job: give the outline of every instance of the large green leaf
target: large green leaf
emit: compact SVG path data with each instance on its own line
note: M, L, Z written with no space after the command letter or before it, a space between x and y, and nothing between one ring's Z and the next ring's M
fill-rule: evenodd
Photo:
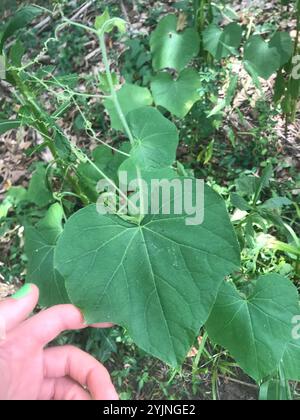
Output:
M288 280L276 274L259 277L254 291L248 298L241 296L233 285L224 283L220 291L215 305L206 326L211 339L229 350L232 355L244 370L257 381L260 381L277 370L287 345L291 341L292 319L299 312L297 288Z
M156 105L162 106L179 118L184 118L188 113L192 107L200 98L198 91L200 89L201 85L199 76L196 70L192 69L185 69L180 73L178 78L175 81L169 73L160 73L154 78L151 84L151 88Z
M153 67L156 71L167 68L172 68L178 71L183 70L190 61L199 53L200 45L200 39L197 31L193 28L189 28L181 32L177 32L177 17L174 15L168 15L160 21L155 31L152 33L150 41L151 50L153 57Z
M207 319L216 298L219 287L225 276L234 270L240 264L239 249L223 200L207 186L205 194L205 219L202 225L186 226L187 214L146 216L141 225L128 223L113 215L98 215L95 204L85 208L70 218L66 224L64 232L60 238L55 253L55 266L65 279L67 290L72 302L81 309L88 323L110 321L126 327L136 343L146 351L172 365L176 365L182 362L200 329Z
M25 27L29 23L43 11L39 8L34 6L26 6L21 9L17 11L8 23L5 28L0 41L0 50L2 52L5 41L10 37L18 30Z
M250 68L251 72L255 72L259 76L267 80L270 76L278 71L280 67L287 63L291 57L293 52L293 44L290 35L287 33L281 32L277 32L270 41L269 43L266 43L260 35L254 35L250 37L245 47L244 56L244 60L246 68Z
M152 105L153 101L150 91L146 88L130 84L125 84L117 93L118 99L122 110L125 116L130 112L137 109L145 106ZM111 127L117 130L124 131L124 128L117 112L114 105L113 100L110 98L104 101L105 106L110 116L111 120Z
M152 179L174 179L177 175L176 171L171 167L167 167L151 169L149 170L139 167L141 176L144 181L150 184ZM129 182L137 180L139 176L137 169L137 165L129 158L122 163L119 168L119 176L121 172L126 172L127 176L127 180L129 184Z
M205 49L216 59L219 60L221 59L237 53L237 49L240 45L242 39L242 35L243 31L242 27L236 23L229 23L223 30L215 24L211 24L204 30L203 35L203 41Z
M54 204L48 211L45 217L35 227L31 226L26 227L25 234L25 251L28 257L27 278L27 282L36 284L40 290L40 304L43 306L50 306L63 303L68 303L69 301L65 288L63 279L59 273L54 269L54 251L57 241L63 230L62 223L63 212L60 204Z
M155 108L146 107L140 109L137 111L132 111L127 117L130 128L134 137L135 143L130 153L132 162L142 168L149 170L157 168L162 168L171 166L176 159L176 152L179 140L178 132L176 127L172 122L167 119Z
M21 121L17 120L7 120L1 121L0 119L0 135L1 135L10 130L15 129L20 127L21 123Z

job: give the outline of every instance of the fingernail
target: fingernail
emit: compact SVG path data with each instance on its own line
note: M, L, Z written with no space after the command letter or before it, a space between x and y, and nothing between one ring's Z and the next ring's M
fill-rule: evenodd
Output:
M13 295L12 296L13 299L19 300L25 297L30 294L32 290L31 286L33 286L29 283L27 284L26 284L22 287Z

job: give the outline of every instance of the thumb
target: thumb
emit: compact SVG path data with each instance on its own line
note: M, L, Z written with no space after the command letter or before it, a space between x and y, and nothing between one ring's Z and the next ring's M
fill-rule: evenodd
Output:
M39 296L39 290L35 285L31 284L25 284L16 294L0 303L0 333L3 337L5 332L8 332L17 326L27 318L33 310L37 304Z

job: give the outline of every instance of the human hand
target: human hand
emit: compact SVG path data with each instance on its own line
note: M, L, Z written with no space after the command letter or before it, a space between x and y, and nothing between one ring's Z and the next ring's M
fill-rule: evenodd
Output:
M13 297L0 302L0 400L116 400L118 397L107 370L90 355L73 346L53 347L45 349L46 345L58 336L62 331L80 329L85 327L80 311L72 305L59 305L43 311L29 319L28 317L38 302L39 291L35 285L26 285ZM102 328L109 325L101 324Z

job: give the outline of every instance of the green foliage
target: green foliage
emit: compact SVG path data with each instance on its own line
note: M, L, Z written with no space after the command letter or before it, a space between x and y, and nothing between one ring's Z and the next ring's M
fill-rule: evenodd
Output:
M93 205L79 212L68 221L55 253L55 266L65 279L68 293L72 301L80 307L89 323L111 321L126 327L137 344L148 352L175 366L182 362L201 326L206 321L215 299L220 284L225 275L231 272L239 263L239 250L222 199L207 187L205 203L206 209L214 208L213 212L208 212L204 224L200 226L186 227L185 220L188 215L176 216L173 212L168 216L147 216L140 226L124 222L116 216L100 216ZM109 264L102 263L109 260Z
M26 6L16 12L14 16L8 23L5 27L3 32L0 38L0 51L2 51L6 40L16 33L18 30L23 28L35 18L41 14L41 9L37 7L33 6Z
M97 30L101 30L101 29L106 22L110 20L110 16L108 8L106 8L104 12L101 16L97 16L96 20L95 21L95 27ZM111 29L107 29L107 32L111 31L114 28L109 28Z
M287 344L285 350L282 361L282 364L285 375L289 380L298 381L300 380L300 339L296 340L297 339L293 339Z
M177 31L177 17L174 15L168 15L159 22L158 26L151 36L150 42L151 50L153 57L153 67L155 71L161 70L167 68L171 68L176 70L179 72L184 69L187 64L198 54L200 46L200 41L198 33L192 28L188 28L181 32Z
M289 57L289 62L284 67L280 68L278 72L274 89L274 100L276 104L280 103L286 118L286 124L295 120L296 116L298 100L300 93L299 63L299 37L296 36L292 48L294 55L293 57ZM296 28L298 34L300 29L300 4L298 0L295 5Z
M299 92L290 78L293 47L289 34L276 32L268 43L249 26L246 43L242 43L244 28L236 23L218 25L224 15L235 21L236 17L230 9L205 2L195 2L194 28L188 15L168 15L161 19L149 38L131 40L123 62L123 69L126 81L121 87L122 79L108 59L107 46L127 28L123 20L111 17L107 8L96 20L94 28L61 17L63 24L49 43L44 44L43 52L50 51L54 63L59 34L64 42L67 24L79 31L80 47L74 57L78 60L86 41L85 32L99 39L105 72L98 75L60 74L54 65L42 66L38 57L22 67L25 46L17 40L1 58L6 80L16 93L15 120L5 106L0 121L0 134L21 126L33 128L42 138L42 143L29 149L32 154L48 148L52 156L47 169L43 163L36 166L27 190L11 188L0 206L0 219L8 221L13 210L19 207L15 221L26 226L27 281L40 286L42 307L70 301L81 309L88 323L111 321L124 327L140 348L175 367L183 361L205 323L207 332L194 367L194 372L209 338L225 348L256 382L267 384L265 395L271 395L277 384L299 379L299 341L291 339L292 318L299 313L299 295L291 280L274 274L281 271L291 277L299 272L299 242L296 217L289 215L293 204L292 194L281 194L273 185L274 172L271 164L264 163L265 170L252 169L254 158L261 164L268 152L263 141L268 142L266 120L270 109L264 110L247 143L245 156L239 155L236 140L241 133L228 127L228 138L215 135L232 103L239 86L239 74L233 74L225 59L244 52L240 59L253 78L256 86L260 86L259 77L267 79L277 71L275 103L280 102L286 113L294 114L290 99L296 100ZM189 215L171 208L170 214L146 215L148 208L141 176L148 186L153 179L188 180L195 186L195 173L208 175L209 186L205 186L204 221L201 225L188 224ZM32 6L19 11L5 27L1 41L2 45L41 12ZM90 150L89 140L102 142L90 154L69 140L69 130L63 131L61 121L69 111L74 118L74 125L88 140L84 147ZM117 211L110 215L100 215L95 204L99 196L132 206L128 215ZM129 179L139 181L133 190L122 191L119 176L125 169ZM227 158L228 178L211 179L213 165L221 166ZM104 179L116 187L113 195L97 191L97 182ZM263 252L280 253L280 263L266 267ZM214 190L219 191L235 211L230 222L224 200ZM217 358L211 356L214 378L219 370ZM181 152L181 162L176 161L178 151L189 146L188 157ZM162 207L174 205L176 190ZM231 156L220 156L227 147L235 149ZM226 78L227 88L220 98L219 88ZM241 271L239 247L236 234L242 247L243 266ZM190 1L176 6L189 12ZM235 159L243 163L238 170L233 170ZM68 42L73 43L73 31L68 31ZM264 243L270 233L279 237ZM241 121L243 117L240 109L234 109ZM145 202L137 214L132 210ZM66 63L72 54L64 51ZM110 131L104 109L110 116ZM258 235L261 231L265 237L259 242Z
M58 204L54 204L49 209L46 215L35 227L31 226L26 226L26 242L25 251L29 258L27 272L27 278L30 283L37 284L40 290L40 304L44 306L51 306L56 304L69 303L69 300L65 290L64 281L60 274L54 267L54 252L55 246L63 230L62 222L63 216L62 207Z
M231 23L222 30L216 24L212 24L207 27L203 33L203 40L204 48L217 60L233 55L237 55L237 49L241 43L243 30L241 26L236 23Z
M131 112L128 116L128 122L134 138L134 143L130 155L131 161L136 165L148 170L167 167L172 165L176 158L176 150L179 142L176 126L162 115L159 111L153 108L142 108Z
M128 113L132 111L145 106L152 105L153 101L150 91L146 88L145 88L130 84L125 84L117 93L118 100L123 111L124 108L124 114L126 118ZM123 126L117 111L116 110L112 99L110 98L104 101L105 106L110 116L111 120L111 124L112 128L122 131L125 130Z
M136 38L130 39L125 43L128 48L124 53L121 58L122 63L121 68L121 73L124 77L127 83L137 83L142 85L147 86L151 80L152 76L151 55L148 49L149 45L149 39L144 37L142 38Z
M200 79L198 73L193 69L186 69L181 72L175 81L169 73L160 73L152 79L151 88L156 106L161 106L165 108L170 112L179 118L184 118L189 112L195 103L201 99L198 92L201 86L200 83Z
M103 145L96 148L92 153L92 159L96 166L114 182L117 184L118 182L118 170L122 163L126 160L127 156L113 152L112 150ZM79 164L77 169L79 176L79 181L81 186L83 190L88 196L92 202L96 202L98 197L97 186L99 180L104 178L100 174L95 167L94 167L88 162ZM120 148L124 153L129 152L130 146L126 143Z
M20 187L13 187L11 188L10 188L5 198L0 205L0 220L6 218L8 214L9 211L13 208L15 208L20 205L20 203L27 199L27 192L24 188Z
M38 165L37 169L34 172L31 179L28 190L27 199L31 202L35 204L39 207L45 207L51 203L53 199L53 197L48 185L47 184L47 172L46 168L42 165Z
M21 123L21 121L17 120L5 120L7 121L0 120L0 135L1 135L10 130L15 129L20 127Z
M209 335L214 341L228 349L243 369L258 382L271 375L278 369L287 348L291 340L291 332L292 320L299 312L299 298L297 290L288 279L273 274L259 278L252 292L246 297L242 296L232 284L224 284L221 288L216 302L207 324L207 328Z
M236 193L231 193L231 202L234 207L244 212L238 222L241 230L240 236L250 243L255 235L254 229L249 227L254 223L262 227L263 231L265 231L265 221L275 225L280 229L284 227L284 222L280 216L281 216L282 209L292 204L291 200L286 197L279 196L274 194L272 198L266 199L263 198L267 189L269 189L271 180L273 177L273 169L271 165L269 165L262 171L261 178L253 175L242 175L236 182Z
M123 34L126 30L126 22L123 20L119 18L111 18L109 12L108 8L107 7L102 15L97 17L95 21L95 29L101 33L109 33L116 27Z
M290 34L277 32L267 44L259 35L253 35L248 41L245 47L244 58L246 66L250 66L251 69L254 70L257 75L265 79L269 79L270 76L278 71L282 66L288 62L291 57L293 49L292 41L289 35Z

